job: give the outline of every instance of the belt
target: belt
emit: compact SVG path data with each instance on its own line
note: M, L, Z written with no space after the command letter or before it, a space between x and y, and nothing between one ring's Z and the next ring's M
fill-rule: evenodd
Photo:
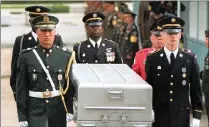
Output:
M41 92L29 91L29 95L30 97L41 98L52 98L58 96L60 96L60 91L59 90L53 91L49 91L48 88L45 92Z

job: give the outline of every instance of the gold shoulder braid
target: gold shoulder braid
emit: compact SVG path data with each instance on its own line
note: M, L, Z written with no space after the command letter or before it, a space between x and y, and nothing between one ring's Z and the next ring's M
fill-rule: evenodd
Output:
M69 88L69 73L71 66L71 65L76 63L75 56L75 52L73 51L71 56L68 62L67 68L65 74L65 78L67 82L67 85L65 90L64 91L61 85L61 83L59 80L60 92L61 98L65 109L67 114L68 113L69 113L67 109L67 107L65 101L64 96L67 92L67 91Z

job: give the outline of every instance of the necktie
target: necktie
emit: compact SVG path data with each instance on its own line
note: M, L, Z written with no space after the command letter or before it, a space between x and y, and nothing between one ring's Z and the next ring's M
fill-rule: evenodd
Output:
M174 53L171 53L170 58L170 62L171 70L173 66L175 61Z
M97 53L98 48L98 44L96 42L95 45L95 49Z

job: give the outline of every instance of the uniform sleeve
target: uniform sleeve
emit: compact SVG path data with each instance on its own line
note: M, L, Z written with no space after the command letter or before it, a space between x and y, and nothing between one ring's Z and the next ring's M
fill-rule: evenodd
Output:
M132 65L132 69L139 75L141 76L141 72L140 63L140 56L136 54L134 61L134 64Z
M115 63L122 64L123 62L123 61L120 50L117 43L116 43L115 47L116 53L115 51L116 55L115 53L116 57L116 59Z
M197 61L195 57L193 57L192 64L190 79L191 83L190 81L190 91L191 101L193 113L193 117L197 119L201 119L203 109L202 102L202 93L200 85L199 69L198 63L197 65Z
M16 95L17 109L19 121L27 121L28 119L27 115L28 116L27 112L28 108L27 101L29 95L28 88L27 84L29 83L28 80L27 67L23 56L21 54L19 60L18 58L17 67L17 76L16 91L17 89Z
M12 89L14 95L15 101L16 99L16 82L17 68L17 61L19 56L20 48L20 37L17 37L15 40L15 42L13 48L12 56L11 67L11 72L10 81L10 85Z
M79 43L76 43L73 47L73 51L75 51L75 58L77 63L79 63L80 62L78 56L79 58L78 49Z
M147 56L145 67L146 75L146 82L152 86L153 84L153 80L152 69L152 65L151 56Z

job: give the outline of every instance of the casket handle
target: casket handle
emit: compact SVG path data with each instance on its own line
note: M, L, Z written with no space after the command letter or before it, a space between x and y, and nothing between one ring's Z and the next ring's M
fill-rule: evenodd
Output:
M149 125L145 124L134 124L133 127L147 127Z
M81 125L84 127L95 127L95 123L82 123Z
M122 99L122 95L123 91L121 90L118 91L114 90L116 91L110 90L108 91L109 95L110 100L111 99L115 99L119 100Z

